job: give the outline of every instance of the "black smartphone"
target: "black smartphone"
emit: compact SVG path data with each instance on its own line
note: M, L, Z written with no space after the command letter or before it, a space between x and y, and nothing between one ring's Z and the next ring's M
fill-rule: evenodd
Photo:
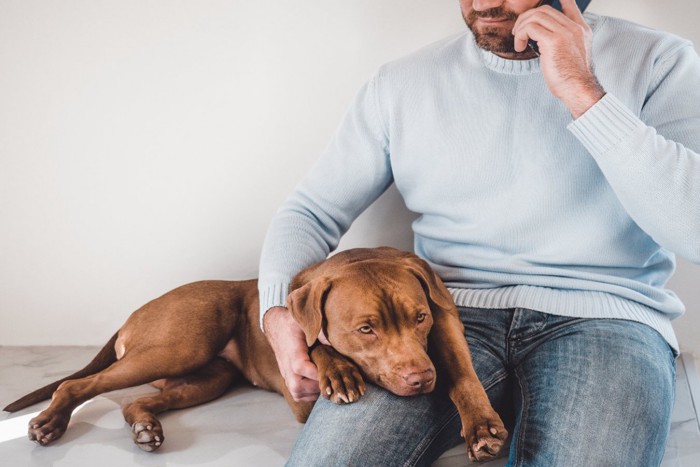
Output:
M558 11L562 11L562 7L559 0L542 0L538 6L549 5ZM576 0L576 4L581 12L584 12L592 0ZM532 40L528 40L528 44L533 51L539 55L539 50L536 41Z

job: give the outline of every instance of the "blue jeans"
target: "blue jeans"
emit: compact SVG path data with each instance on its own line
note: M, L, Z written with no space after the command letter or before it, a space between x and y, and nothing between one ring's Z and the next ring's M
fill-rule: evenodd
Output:
M567 318L525 309L504 310L460 308L476 371L494 407L501 415L511 434L508 466L552 466L657 466L661 462L669 430L674 394L676 356L664 339L649 326L629 321ZM446 450L464 442L459 436L460 419L444 388L439 385L432 394L413 397L399 397L371 385L362 400L344 407L321 399L316 403L288 462L289 466L428 466Z

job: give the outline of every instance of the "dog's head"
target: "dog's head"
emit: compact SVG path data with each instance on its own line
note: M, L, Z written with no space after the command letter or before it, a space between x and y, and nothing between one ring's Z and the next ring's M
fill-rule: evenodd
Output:
M289 295L288 306L306 334L308 345L314 343L322 330L335 350L354 361L369 380L398 395L413 395L427 393L434 389L436 376L435 369L427 353L429 333L433 323L433 314L445 311L454 307L451 295L426 262L414 255L389 248L347 250L299 274L292 285L294 291Z

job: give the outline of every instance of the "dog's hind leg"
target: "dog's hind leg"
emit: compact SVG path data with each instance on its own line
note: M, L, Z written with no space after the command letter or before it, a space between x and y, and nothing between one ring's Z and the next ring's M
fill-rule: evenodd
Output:
M222 395L233 383L241 378L241 372L233 365L225 359L217 357L203 367L185 376L166 379L162 384L162 389L160 393L154 396L140 398L123 407L122 411L126 422L130 425L134 442L141 449L147 451L153 451L159 448L164 440L162 425L156 415L166 410L186 408L204 403L215 399Z
M29 421L28 438L42 445L46 445L61 437L66 430L73 410L81 404L102 393L148 383L166 377L184 374L202 365L192 358L189 367L181 367L175 375L166 373L166 369L175 367L178 358L182 361L187 356L171 354L157 362L148 351L132 352L127 356L115 362L102 371L80 379L63 381L53 395L50 405L36 417Z

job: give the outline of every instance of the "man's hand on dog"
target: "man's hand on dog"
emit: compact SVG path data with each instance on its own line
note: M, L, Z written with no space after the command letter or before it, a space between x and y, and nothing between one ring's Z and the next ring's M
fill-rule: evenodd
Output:
M266 312L263 321L264 332L274 352L281 373L292 396L295 401L314 401L318 398L320 393L317 368L310 359L304 333L287 308L281 307L274 307Z

